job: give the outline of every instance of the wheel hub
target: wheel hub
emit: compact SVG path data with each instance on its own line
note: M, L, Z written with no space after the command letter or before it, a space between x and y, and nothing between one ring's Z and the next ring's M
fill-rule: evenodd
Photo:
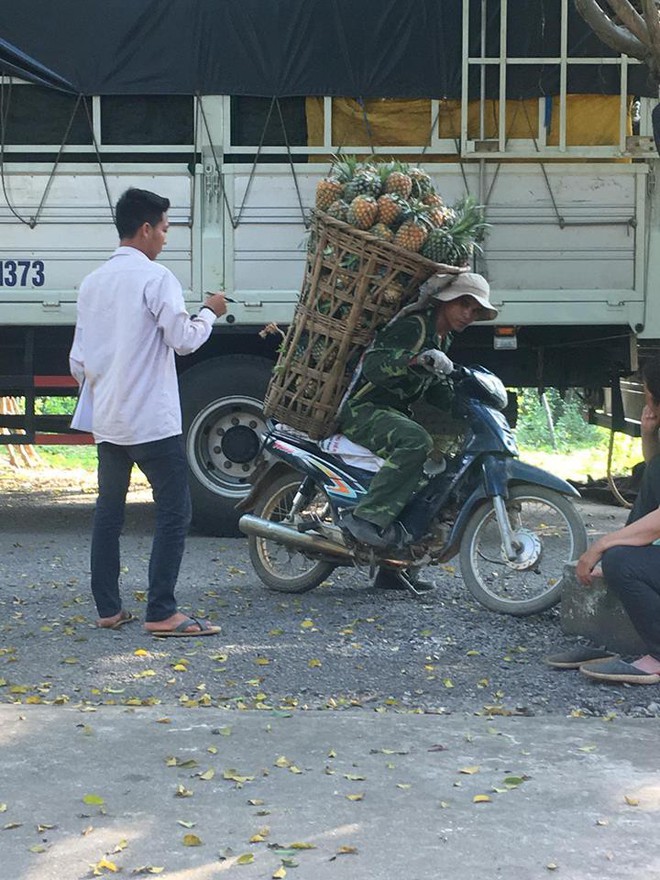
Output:
M254 470L260 447L260 435L266 430L260 401L242 397L231 397L212 401L197 414L190 427L187 440L187 454L192 472L202 485L210 491L226 496L240 497L245 494L248 479Z
M241 464L252 461L258 453L259 449L259 439L253 429L244 425L238 425L229 429L222 438L221 445L222 452L226 458L236 463Z
M529 570L535 568L541 558L542 552L542 545L539 539L535 533L526 529L520 529L512 533L512 541L517 557L513 560L508 559L503 547L502 550L502 556L508 567L515 570L522 571Z

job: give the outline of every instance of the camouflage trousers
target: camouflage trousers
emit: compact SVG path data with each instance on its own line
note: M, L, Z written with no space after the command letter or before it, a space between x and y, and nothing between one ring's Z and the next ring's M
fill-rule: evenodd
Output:
M354 405L349 401L343 407L339 421L339 428L350 440L366 447L386 461L379 472L374 475L367 493L354 509L356 515L381 527L386 527L394 521L411 497L424 484L423 466L433 447L433 441L429 433L419 424L409 417L395 409L378 407L368 403Z

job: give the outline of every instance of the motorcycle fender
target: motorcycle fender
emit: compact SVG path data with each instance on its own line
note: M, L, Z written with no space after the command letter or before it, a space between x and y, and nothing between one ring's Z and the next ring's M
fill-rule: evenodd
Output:
M452 527L446 547L439 562L443 562L452 558L458 553L460 546L460 542L467 522L476 508L488 497L483 486L480 486L475 489L462 506L460 511Z
M546 471L515 459L511 459L506 462L506 476L499 467L484 467L484 483L476 488L462 506L453 526L441 562L450 559L458 553L461 539L467 522L478 505L494 494L507 495L506 486L521 484L539 485L566 495L580 497L579 492L566 481Z
M235 505L235 509L242 513L250 512L254 510L257 501L266 488L270 485L282 475L293 470L289 465L283 462L264 458L257 466L250 478L252 486L248 494Z
M580 495L576 488L564 480L542 469L520 461L517 459L512 459L509 465L508 482L511 484L523 483L542 486L565 495L580 497Z

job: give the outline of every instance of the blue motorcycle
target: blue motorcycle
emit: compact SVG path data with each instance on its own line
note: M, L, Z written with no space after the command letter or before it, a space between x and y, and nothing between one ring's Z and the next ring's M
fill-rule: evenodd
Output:
M442 565L458 555L462 579L473 597L490 610L523 617L552 607L560 597L565 564L578 558L587 546L586 530L572 500L580 495L571 485L553 474L520 461L515 437L503 413L508 395L500 379L482 367L457 367L452 375L455 393L453 414L465 425L459 451L429 469L428 482L409 502L398 518L407 535L406 546L381 550L357 542L341 528L341 514L354 507L367 490L372 473L323 450L319 443L283 425L271 425L263 441L263 460L248 498L239 507L254 512L242 515L238 527L248 536L250 560L261 581L270 589L299 594L319 586L339 566L387 567L405 576L423 567ZM414 576L406 580L414 593Z

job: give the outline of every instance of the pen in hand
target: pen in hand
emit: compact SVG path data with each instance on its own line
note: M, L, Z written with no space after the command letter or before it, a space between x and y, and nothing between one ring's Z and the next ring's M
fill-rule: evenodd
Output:
M234 303L237 301L234 299L229 297L224 294L224 298L227 303ZM210 296L214 295L211 292L207 291L203 294L206 296Z

